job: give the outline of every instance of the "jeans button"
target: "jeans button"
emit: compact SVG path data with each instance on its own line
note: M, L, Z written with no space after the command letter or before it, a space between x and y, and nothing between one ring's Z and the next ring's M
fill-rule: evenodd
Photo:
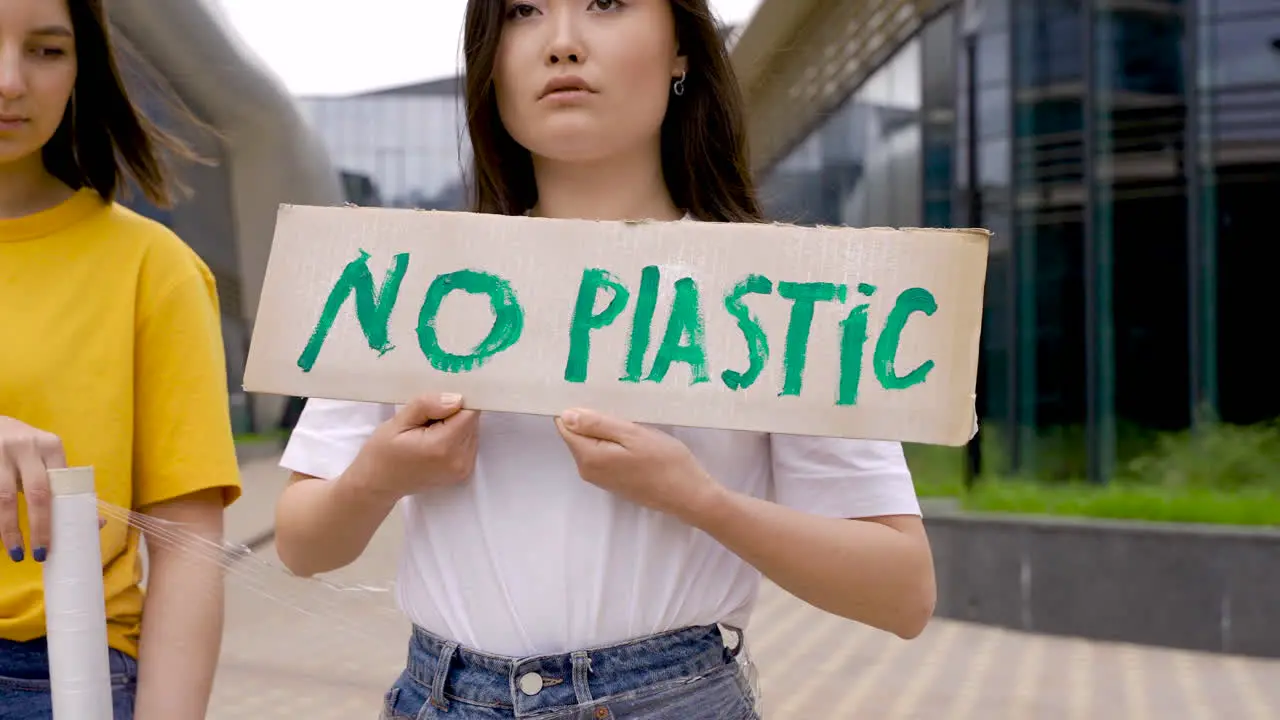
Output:
M530 696L536 695L544 688L544 681L541 675L535 672L530 672L521 676L519 680L519 687L524 694Z

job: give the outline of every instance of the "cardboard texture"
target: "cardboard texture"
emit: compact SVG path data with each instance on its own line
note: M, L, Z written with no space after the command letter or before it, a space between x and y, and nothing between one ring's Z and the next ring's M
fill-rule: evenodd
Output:
M974 434L974 395L989 234L986 230L860 229L692 222L597 222L379 208L281 206L243 384L251 392L400 404L420 393L459 392L468 408L554 416L569 407L588 407L641 423L960 445Z

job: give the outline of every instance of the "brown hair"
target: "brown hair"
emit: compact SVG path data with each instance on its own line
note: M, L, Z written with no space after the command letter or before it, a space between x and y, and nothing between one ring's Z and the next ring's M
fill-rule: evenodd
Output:
M683 95L672 99L661 129L661 151L664 176L675 205L700 221L757 222L763 218L756 196L748 159L743 102L724 42L706 0L671 0L678 46L689 67ZM494 74L498 46L506 14L506 0L469 0L466 11L464 39L466 118L473 154L471 178L472 204L476 212L516 215L529 211L537 201L537 191L529 152L515 141L502 124L497 107Z
M115 56L115 50L101 0L66 0L74 32L78 69L72 99L60 125L42 151L44 165L50 173L74 189L91 188L107 202L113 201L127 177L132 179L149 200L162 208L173 204L173 184L158 151L165 150L183 158L198 159L182 141L162 131L135 107L130 99Z

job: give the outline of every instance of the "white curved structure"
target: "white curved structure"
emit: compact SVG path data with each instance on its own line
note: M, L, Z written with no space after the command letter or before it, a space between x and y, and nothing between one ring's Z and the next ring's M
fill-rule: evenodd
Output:
M114 0L107 6L118 38L123 37L134 52L202 122L214 128L221 139L203 132L179 132L205 156L216 159L217 166L188 168L182 175L195 194L168 214L158 213L205 258L219 278L227 337L229 370L233 392L238 389L273 234L277 208L281 203L331 205L344 202L339 176L319 138L312 132L283 84L264 66L231 29L213 0ZM255 398L253 414L259 427L271 427L279 417L281 398ZM136 101L156 111L158 95L144 89L134 91Z

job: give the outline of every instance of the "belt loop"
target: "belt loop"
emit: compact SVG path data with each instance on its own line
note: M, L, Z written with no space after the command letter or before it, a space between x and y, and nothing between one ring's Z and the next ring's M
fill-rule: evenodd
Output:
M446 681L455 653L459 646L457 642L446 642L436 661L436 667L429 701L431 705L443 711L448 711L449 704L444 694Z
M731 658L736 658L742 651L745 640L745 634L743 630L734 626L724 625L723 627L729 630L735 635L737 639L733 646L727 648Z
M591 660L586 651L578 651L571 654L572 674L576 699L579 704L585 704L593 701L589 683L589 674L591 670Z

